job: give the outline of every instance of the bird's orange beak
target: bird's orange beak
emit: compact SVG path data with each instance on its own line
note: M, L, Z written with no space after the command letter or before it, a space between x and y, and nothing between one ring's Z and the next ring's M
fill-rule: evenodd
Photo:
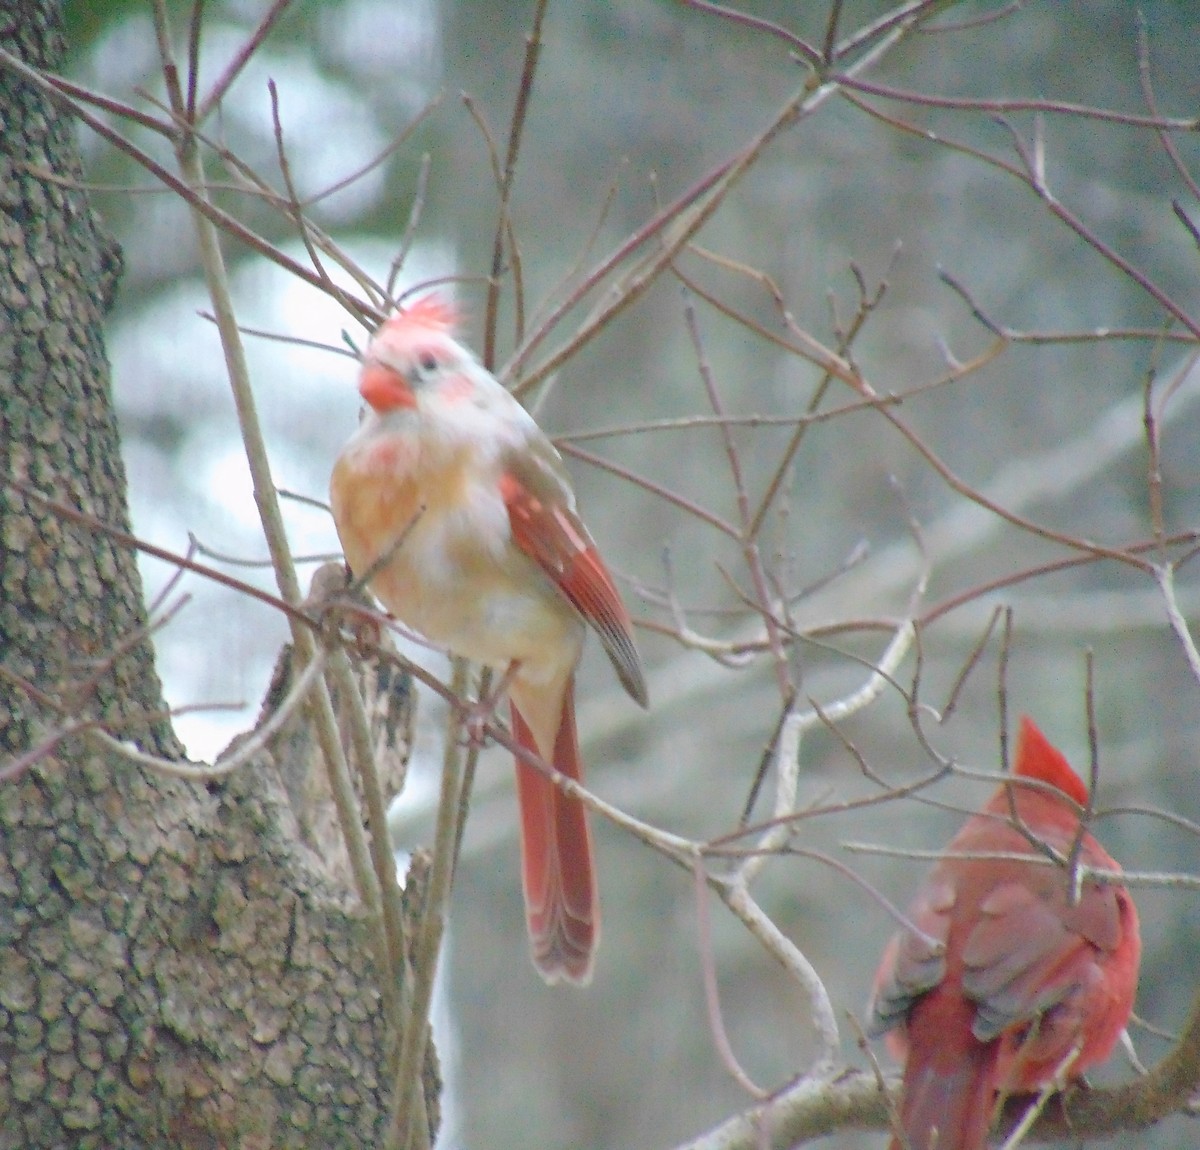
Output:
M359 391L364 400L375 410L381 413L399 408L415 409L417 405L415 396L406 379L392 368L369 360L364 366L359 380Z

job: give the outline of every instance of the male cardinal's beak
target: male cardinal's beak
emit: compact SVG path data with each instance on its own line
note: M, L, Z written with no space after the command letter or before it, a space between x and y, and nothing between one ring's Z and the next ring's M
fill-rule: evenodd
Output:
M413 408L417 406L415 396L407 381L394 369L375 362L369 362L364 365L359 384L359 391L365 401L377 411L382 412L398 408Z

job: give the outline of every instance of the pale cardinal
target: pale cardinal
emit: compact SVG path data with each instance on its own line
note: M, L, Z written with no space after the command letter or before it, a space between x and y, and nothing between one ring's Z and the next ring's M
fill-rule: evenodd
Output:
M1001 788L982 811L968 820L923 884L908 914L913 927L896 933L885 950L868 1009L871 1034L889 1033L889 1045L905 1065L899 1123L907 1142L894 1136L890 1150L984 1150L998 1103L1010 1094L1037 1091L1053 1081L1074 1079L1109 1055L1130 1016L1137 983L1140 948L1138 917L1127 889L1113 882L1083 881L1077 902L1071 898L1071 873L1030 839L1068 859L1080 830L1080 813L1089 796L1082 781L1029 718L1022 717L1013 782ZM1089 833L1083 832L1078 859L1084 866L1119 872L1120 868ZM999 854L1027 856L1041 861L962 856Z
M523 749L575 781L582 779L574 707L574 680L588 624L597 632L623 686L640 705L647 705L647 690L628 612L577 510L570 482L559 453L523 408L454 336L455 316L448 303L430 295L399 311L382 325L368 344L358 385L368 413L335 464L331 481L332 512L348 563L356 575L370 574L370 589L402 623L453 653L503 670L510 701L513 737ZM591 838L582 802L568 796L536 767L518 757L516 767L520 810L523 889L534 963L547 982L590 980L599 933L598 901Z

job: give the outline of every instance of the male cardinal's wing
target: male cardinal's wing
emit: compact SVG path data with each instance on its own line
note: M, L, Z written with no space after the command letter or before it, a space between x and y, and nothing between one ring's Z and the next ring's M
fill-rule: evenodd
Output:
M909 918L915 930L903 929L890 940L876 974L871 998L867 1008L867 1031L873 1037L883 1034L904 1021L915 1001L940 983L946 974L946 946L956 894L953 882L947 877L934 874L924 883L909 911Z
M1032 1020L1088 984L1098 958L1116 949L1121 937L1121 917L1116 890L1112 886L1086 885L1077 904L1070 907L1061 877L1052 892L1036 889L1041 883L1014 881L996 887L980 902L980 918L967 937L963 950L963 985L966 993L976 1004L976 1018L972 1028L977 1038L986 1042L1010 1027Z
M640 705L647 706L647 692L639 654L633 640L631 619L586 528L570 504L570 494L564 480L546 463L533 454L510 455L500 480L501 494L507 508L513 540L521 551L534 561L572 605L597 632L623 686Z

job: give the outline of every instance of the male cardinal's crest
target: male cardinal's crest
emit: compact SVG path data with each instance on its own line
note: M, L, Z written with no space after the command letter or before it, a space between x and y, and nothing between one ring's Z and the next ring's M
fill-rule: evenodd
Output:
M587 624L596 631L624 687L644 706L647 692L629 615L576 507L568 476L557 451L520 405L453 336L455 314L448 302L432 294L412 302L383 324L366 350L359 387L371 410L336 462L331 482L331 506L347 560L356 574L375 569L371 591L405 624L455 653L506 670L514 738L525 754L517 762L526 912L535 964L548 981L588 981L600 932L590 833L581 801L568 796L529 760L541 760L575 781L582 778L574 716L574 677Z

